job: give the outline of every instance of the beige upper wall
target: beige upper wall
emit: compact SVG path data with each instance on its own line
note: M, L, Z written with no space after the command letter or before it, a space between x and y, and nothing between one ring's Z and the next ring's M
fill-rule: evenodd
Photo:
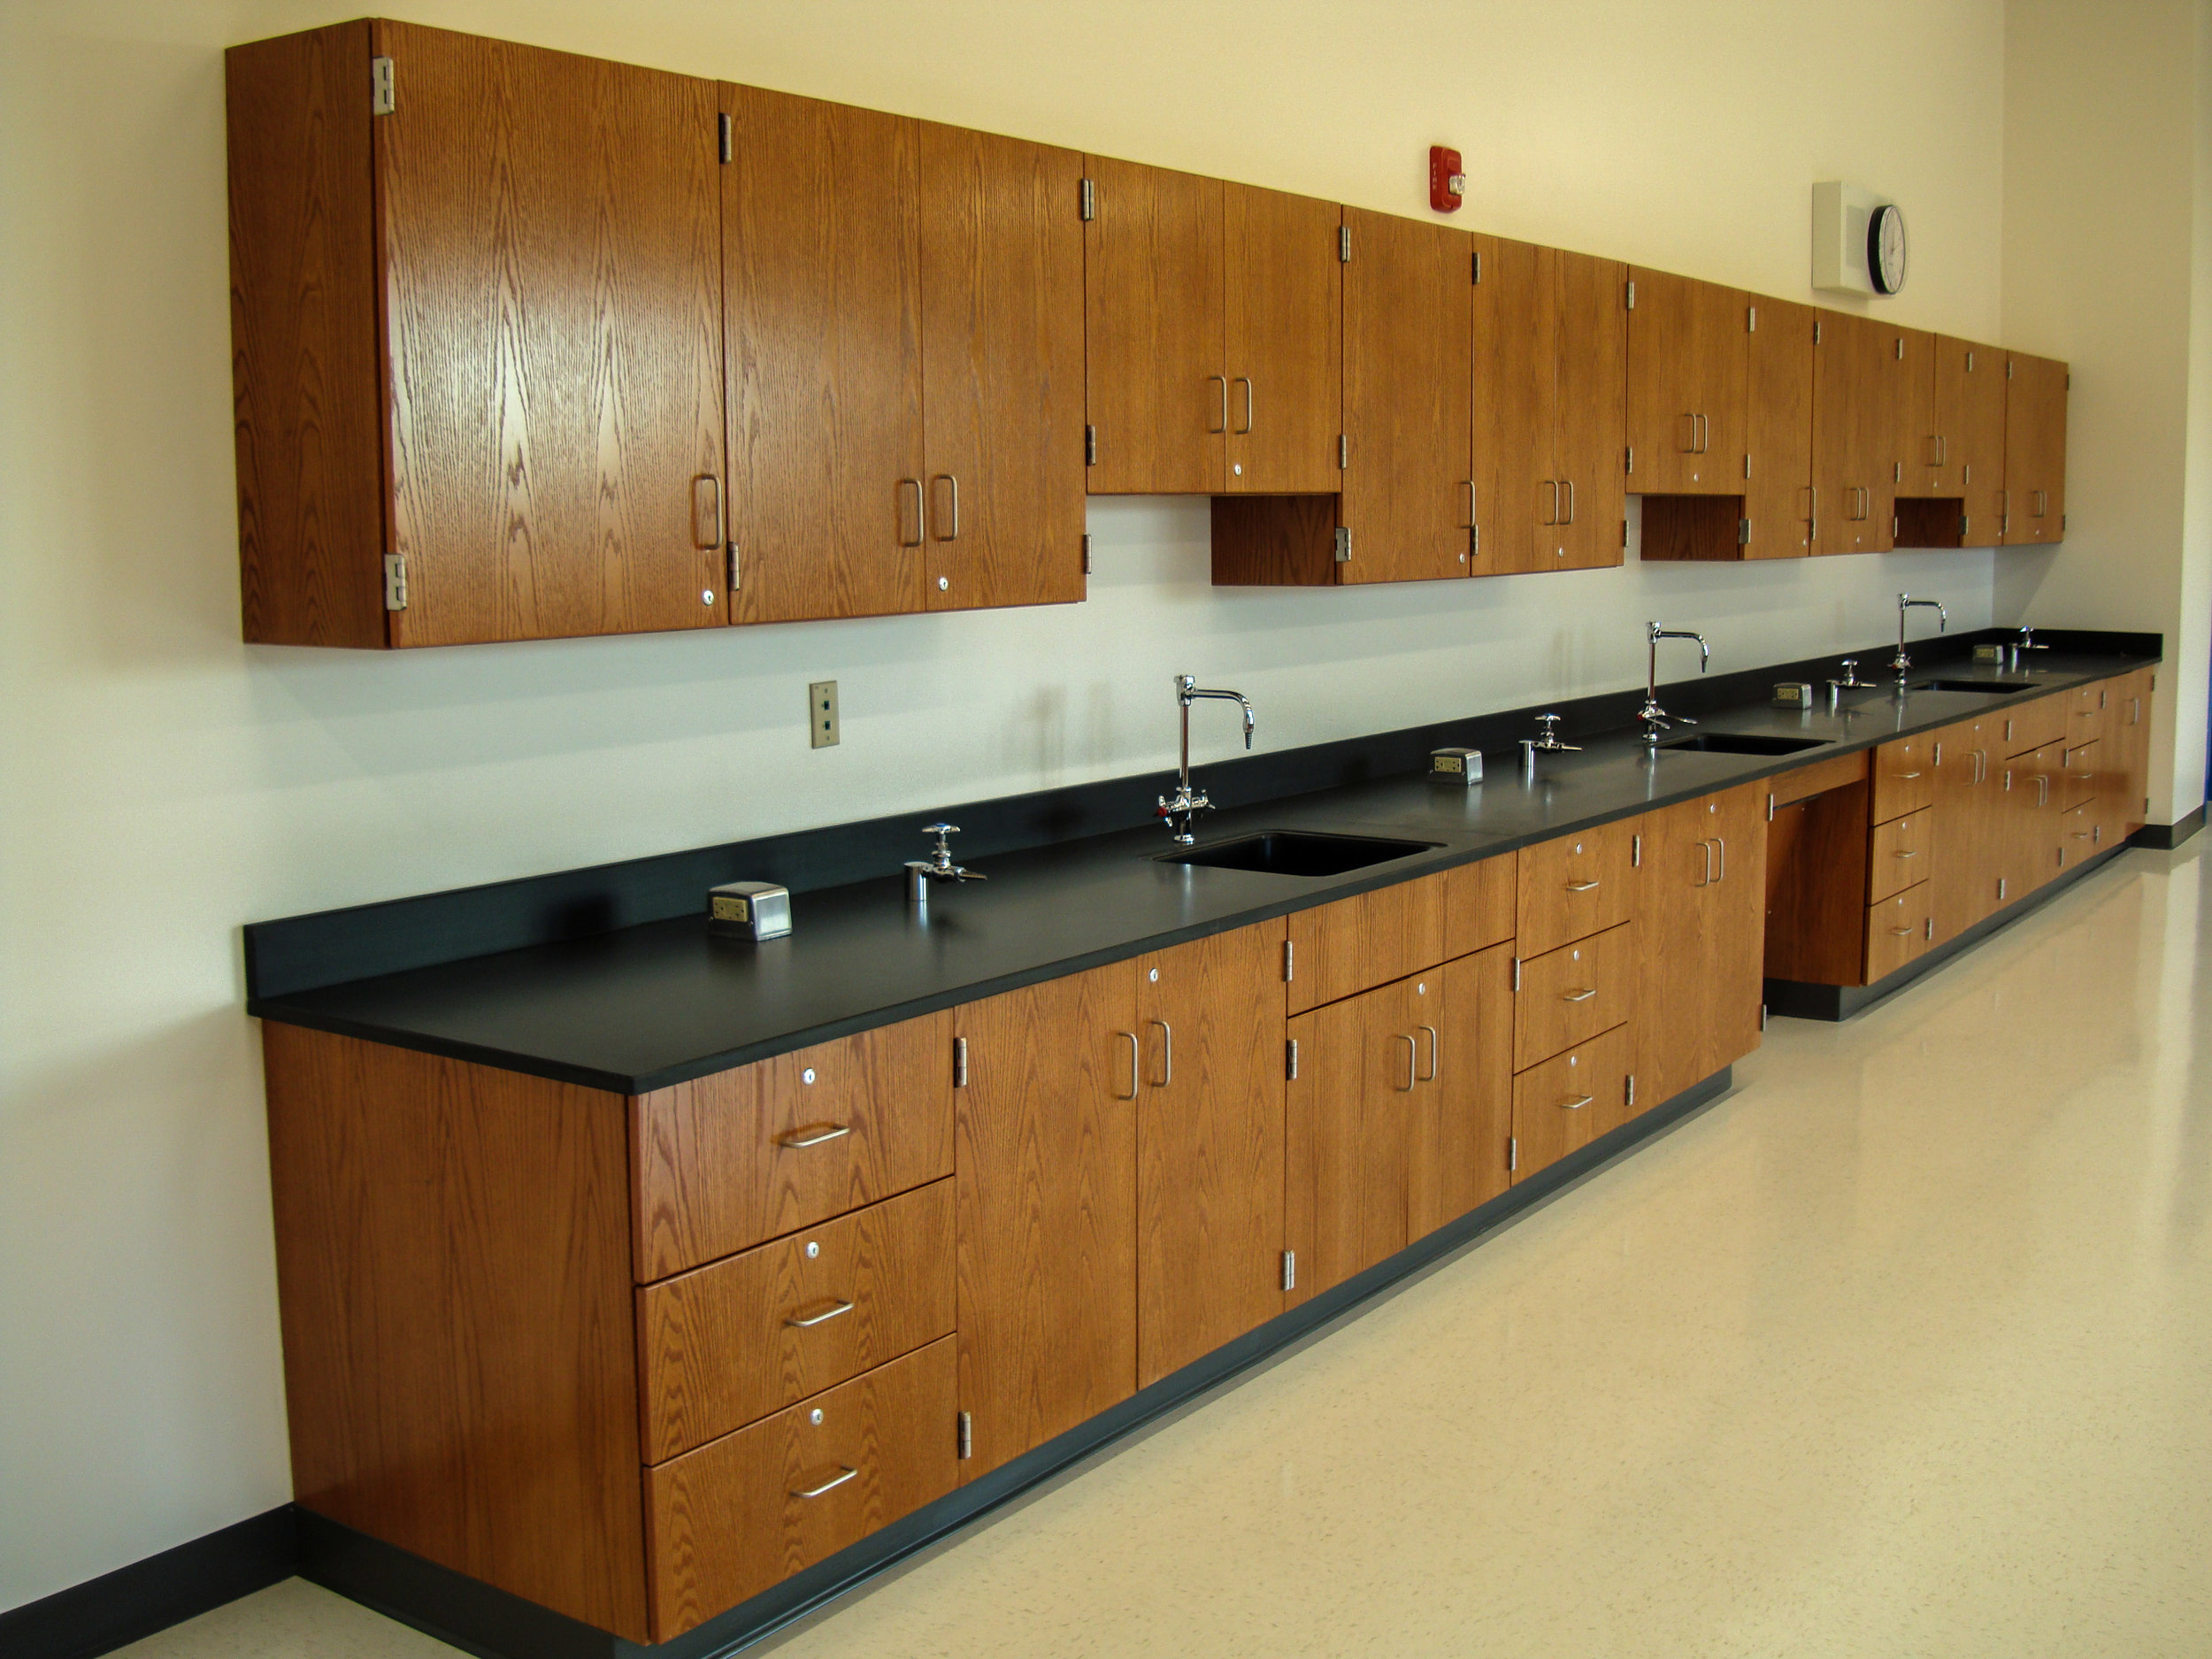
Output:
M1708 633L1717 671L1882 641L1901 586L1942 595L1963 627L1990 618L1993 556L1927 553L1747 569L1661 567L1334 593L1217 593L1207 585L1202 503L1094 503L1098 572L1085 606L377 657L239 643L226 296L221 47L349 16L346 5L172 0L17 0L0 8L0 547L11 596L0 623L0 1606L34 1598L283 1501L288 1491L256 1033L242 1011L237 928L249 919L854 818L1173 764L1170 674L1186 669L1255 696L1263 746L1278 747L1640 682L1647 618ZM1987 338L1998 326L2003 21L1997 0L1708 4L1129 4L490 1L408 6L411 19L845 99L1416 212L1429 142L1457 144L1475 180L1462 222L1803 296L1811 182L1836 175L1895 194L1911 211L1917 259L1900 319ZM810 752L803 731L806 681L841 680L842 747ZM1227 728L1199 733L1200 765L1233 749Z

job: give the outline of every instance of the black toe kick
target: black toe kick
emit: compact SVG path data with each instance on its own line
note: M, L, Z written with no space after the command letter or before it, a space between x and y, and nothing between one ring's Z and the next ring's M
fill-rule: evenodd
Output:
M1724 1094L1732 1084L1732 1070L1724 1069L1346 1282L1327 1290L1079 1426L664 1645L641 1646L580 1623L303 1509L299 1512L303 1577L485 1659L720 1659L760 1640L1085 1459L1279 1354L1451 1255L1485 1238Z

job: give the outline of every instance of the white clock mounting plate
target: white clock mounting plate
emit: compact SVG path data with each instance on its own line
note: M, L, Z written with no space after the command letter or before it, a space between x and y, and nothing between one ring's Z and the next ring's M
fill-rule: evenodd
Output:
M1821 291L1867 295L1895 292L1894 286L1886 288L1877 283L1875 272L1870 268L1870 226L1878 210L1895 204L1877 194L1841 181L1827 181L1812 186L1812 287ZM1901 285L1901 237L1897 243L1901 254L1895 267Z

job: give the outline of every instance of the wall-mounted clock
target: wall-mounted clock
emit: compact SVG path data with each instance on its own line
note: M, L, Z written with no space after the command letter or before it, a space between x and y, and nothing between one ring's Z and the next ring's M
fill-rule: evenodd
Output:
M1875 292L1886 296L1897 294L1903 285L1907 275L1908 249L1905 223L1901 209L1893 204L1886 204L1874 208L1869 216L1867 235L1867 271Z

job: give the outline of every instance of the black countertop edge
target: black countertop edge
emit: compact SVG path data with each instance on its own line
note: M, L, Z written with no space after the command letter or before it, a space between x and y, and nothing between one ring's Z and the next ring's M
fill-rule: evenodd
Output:
M476 959L279 996L253 996L247 1011L268 1018L625 1094L643 1094L818 1043L1133 957L1516 850L1521 847L1762 780L2005 706L1995 695L1963 709L1954 700L1920 721L1897 720L1863 738L1826 740L1818 750L1777 757L1712 756L1668 790L1624 791L1619 777L1595 780L1614 799L1594 810L1505 832L1478 831L1413 855L1169 926L1148 926L1058 955L1039 951L1002 972L940 977L919 995L883 998L859 993L833 1018L811 1018L741 1043L687 1048L662 1064L629 1068L581 1064L557 1054L480 1041L374 1013L380 999L436 1008L449 975L457 1001L474 995ZM1208 841L1248 833L1288 816L1333 814L1326 821L1415 837L1422 832L1411 812L1429 803L1463 800L1463 792L1400 777L1379 786L1303 792L1225 813ZM1092 845L1013 856L1033 879L1048 857L1048 882L1064 868L1071 889L1102 871L1127 883L1156 842L1156 828L1087 837ZM590 941L526 947L480 961L487 977L502 980L509 1006L542 983L549 997ZM823 893L819 903L844 910L848 950L855 926L891 944L898 907L892 877ZM2042 672L2048 693L2128 671L2156 659L2100 652L2093 662L2061 664L2071 653L2053 649L2060 662ZM1577 772L1618 772L1624 761L1640 765L1640 746L1626 736L1591 742L1582 757L1559 757L1563 786ZM603 995L651 998L604 964L589 968ZM696 956L701 932L679 917L684 949ZM839 979L831 956L812 974L824 984ZM634 937L672 936L666 924L630 929ZM784 982L762 967L759 982L775 990ZM1773 712L1755 704L1738 711L1753 719ZM741 1002L748 986L715 993ZM779 967L774 975L804 979L799 969Z
M972 802L250 924L242 930L249 1007L339 984L526 947L580 939L701 911L708 887L741 878L779 881L798 895L849 885L899 866L922 849L918 825L937 816L964 826L958 853L968 863L1149 825L1169 774L1150 772L1022 795ZM1567 741L1628 730L1641 695L1631 689L1474 716L1285 750L1204 763L1199 779L1217 801L1268 803L1425 770L1430 749L1453 744L1485 749L1495 767L1509 764L1540 709L1559 711ZM1663 704L1691 717L1762 703L1776 680L1825 681L1846 653L1668 683ZM2074 653L2154 661L2162 654L2160 634L2052 629L2043 633L2055 655ZM2008 641L2015 631L1993 628L1913 642L1921 672L1970 657L1975 643ZM1872 679L1893 646L1884 643L1855 653Z

